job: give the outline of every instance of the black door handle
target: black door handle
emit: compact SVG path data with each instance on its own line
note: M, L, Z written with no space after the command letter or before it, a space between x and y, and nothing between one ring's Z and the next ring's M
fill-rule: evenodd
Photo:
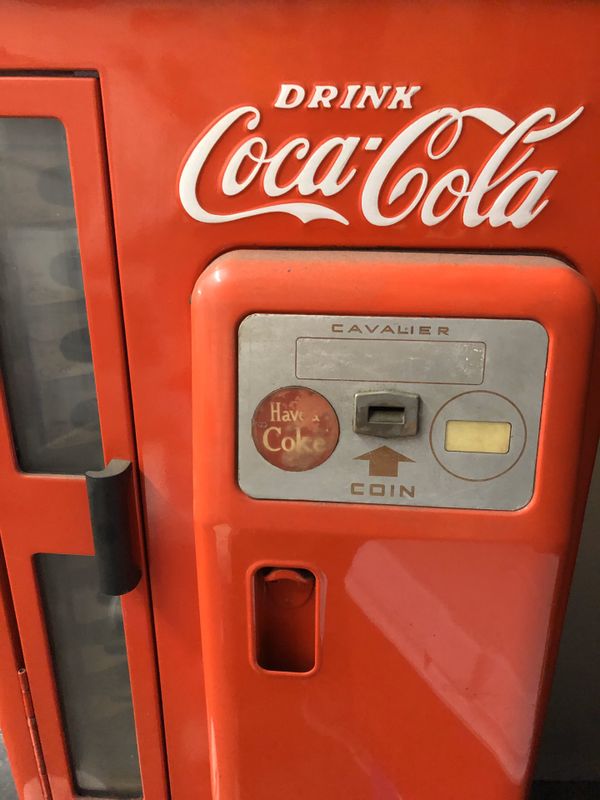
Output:
M112 596L121 596L131 591L140 583L141 571L134 561L131 544L131 517L132 465L130 461L114 459L102 470L85 472L86 484L99 580L100 593Z

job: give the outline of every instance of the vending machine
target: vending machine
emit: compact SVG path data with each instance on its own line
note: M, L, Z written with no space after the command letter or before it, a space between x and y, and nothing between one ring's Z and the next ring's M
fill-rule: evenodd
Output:
M600 419L597 318L599 267L600 6L590 1L377 0L370 3L329 0L115 1L49 4L0 0L0 720L20 800L71 800L96 797L153 800L524 800L529 796L557 658L596 451ZM600 778L595 720L600 698L592 680L570 711L580 722L581 739L542 749L564 779ZM597 634L588 616L575 620L592 655ZM599 552L589 505L585 554ZM585 586L594 557L585 555L575 585Z

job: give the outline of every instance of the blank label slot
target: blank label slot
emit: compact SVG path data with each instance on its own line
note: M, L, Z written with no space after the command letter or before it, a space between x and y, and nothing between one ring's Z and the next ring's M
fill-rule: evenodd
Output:
M472 385L482 384L486 351L485 343L480 342L383 340L299 338L296 343L296 375L298 379L424 383L442 383Z

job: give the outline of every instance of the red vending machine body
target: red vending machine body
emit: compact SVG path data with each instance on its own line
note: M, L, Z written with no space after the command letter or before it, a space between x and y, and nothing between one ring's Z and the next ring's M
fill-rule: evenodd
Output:
M463 793L502 798L524 793L599 435L598 349L588 363L592 319L585 282L600 293L600 186L595 169L600 131L600 7L590 0L447 0L348 2L129 0L47 3L0 0L0 206L17 210L26 224L14 235L12 211L0 214L0 331L27 356L13 310L31 302L31 290L6 294L31 270L77 310L87 357L65 371L96 395L95 459L70 472L27 472L15 442L15 419L25 404L9 400L11 358L2 357L0 513L2 611L0 715L21 798L64 800L96 792L149 798L265 800L275 792L390 797L404 789L403 800ZM131 540L142 580L119 604L96 598L109 642L101 654L116 661L129 694L94 710L126 710L127 747L116 734L91 737L92 718L78 701L65 706L63 673L80 679L83 670L69 667L52 629L52 614L65 608L78 620L94 547L82 472L115 458L133 464ZM434 503L434 491L449 493L453 466L477 446L508 465L512 445L536 415L540 431L506 475L515 495L504 508L489 484L464 482L467 499ZM255 365L251 342L266 337L265 317L280 353L298 339L298 372L278 383L268 358ZM430 332L408 337L402 359L416 370L400 387L369 371L371 362L393 369L393 345L409 319ZM80 250L81 282L60 273L47 237L65 223L71 238L62 255ZM527 380L505 392L492 366L513 354L536 378L526 407ZM357 407L342 404L328 365L343 363L357 369ZM127 784L104 786L87 758L98 743L114 753L95 764L124 767ZM489 379L509 401L483 420L468 405ZM448 343L434 358L437 381L416 388L429 337ZM58 564L83 564L76 601L53 571ZM66 369L59 338L43 327L31 338L44 354L55 344L55 366ZM526 332L489 337L504 319L536 323L533 351ZM53 131L63 157L62 204L47 202L57 187L57 150L47 146ZM342 456L353 472L341 495L328 471ZM430 413L463 391L467 406L445 406L429 443ZM592 734L586 733L587 759L578 777L599 773ZM570 770L583 745L570 736L559 744ZM84 697L106 697L106 686L91 668ZM29 677L28 714L40 733L32 739L22 702L23 668ZM416 423L417 435L370 440L367 431L408 432ZM291 412L310 415L310 429L297 435ZM79 627L62 631L80 656ZM382 350L354 350L362 333ZM237 387L238 336L246 388ZM415 634L407 610L417 608L421 628ZM210 407L221 435L218 441L205 415ZM373 443L349 452L354 435ZM309 383L298 410L293 392ZM425 493L424 469L438 476ZM69 727L66 710L86 721ZM585 369L594 386L586 402ZM442 332L460 317L459 333ZM401 643L393 625L404 619Z
M198 281L193 306L195 493L201 609L214 796L274 799L301 791L315 798L440 798L497 798L525 798L550 654L554 649L573 551L577 485L595 320L595 302L589 286L567 266L546 258L347 252L241 251L219 257ZM360 399L369 402L366 427L359 427ZM408 419L410 397L420 404L414 427ZM277 591L262 582L266 570Z

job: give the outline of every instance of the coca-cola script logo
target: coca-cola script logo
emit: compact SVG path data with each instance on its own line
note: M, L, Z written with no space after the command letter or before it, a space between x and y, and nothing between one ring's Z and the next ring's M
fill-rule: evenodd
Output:
M534 168L539 144L570 127L583 111L583 105L561 119L553 106L534 110L519 121L492 107L436 108L411 119L389 136L332 135L316 143L305 136L289 136L275 145L259 133L262 119L260 109L252 105L242 105L224 114L201 136L186 160L180 176L179 191L182 206L193 219L206 223L222 223L276 213L291 215L305 223L318 219L350 224L335 201L347 187L356 187L363 219L375 226L392 226L415 214L425 226L435 226L455 213L469 229L487 222L494 228L506 224L523 229L541 213L549 202L547 190L558 174L557 168ZM282 84L273 107L282 111L302 107L306 109L379 109L402 114L411 104L421 86L380 86L352 84L341 89L332 85L317 85L309 92L298 84ZM483 126L495 142L475 169L455 161L471 122ZM267 202L256 204L243 197L258 189ZM215 181L221 196L212 208L204 198L214 196ZM232 209L223 211L223 201L231 198ZM365 153L370 157L366 167L358 162ZM436 162L442 162L443 173L435 175ZM272 198L282 198L288 195L293 199L268 202ZM223 149L233 136L233 148ZM210 182L205 176L212 169ZM414 155L418 145L421 156Z

